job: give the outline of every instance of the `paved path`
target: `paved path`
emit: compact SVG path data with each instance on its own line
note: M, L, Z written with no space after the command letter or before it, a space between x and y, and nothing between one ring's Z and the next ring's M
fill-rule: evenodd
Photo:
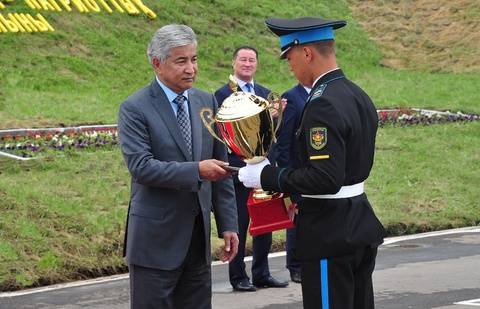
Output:
M433 233L429 233L389 239L380 247L374 279L376 300L376 308L385 309L409 308L422 309L474 309L480 306L480 227ZM45 289L25 291L18 293L0 293L0 309L78 309L82 308L95 309L129 309L128 278L124 275L103 279L96 283L86 282L74 283L81 286L55 286ZM302 309L300 284L292 283L285 289L263 289L253 293L234 293L228 283L226 265L216 264L212 267L213 275L213 309L255 309ZM285 259L284 254L272 254L269 264L273 275L282 279L288 279L288 274L284 267Z

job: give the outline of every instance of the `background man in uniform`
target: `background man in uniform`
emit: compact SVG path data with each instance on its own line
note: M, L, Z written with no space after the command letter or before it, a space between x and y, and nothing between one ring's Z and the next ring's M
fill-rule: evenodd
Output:
M269 271L268 260L268 254L270 250L272 241L272 233L268 233L253 237L252 285L246 272L244 260L246 239L249 222L249 216L247 208L247 200L251 189L247 188L234 175L234 183L238 214L239 240L238 254L229 264L229 276L230 282L234 290L239 291L256 291L255 286L260 287L284 287L288 285L288 282L281 282L271 276ZM238 84L238 91L248 92L267 99L270 90L253 81L256 72L258 61L258 53L255 48L248 46L241 46L234 51L233 58L233 66L234 76ZM227 83L215 92L215 96L219 105L232 93L230 87ZM228 159L231 166L242 167L246 164L236 155L232 153L228 155Z
M334 47L334 30L346 25L346 21L331 21L309 17L297 19L270 19L265 22L271 31L280 37L281 57L286 58L295 76L300 83L313 88L305 105L300 124L296 133L298 160L301 165L297 168L280 168L269 165L268 158L259 163L240 168L239 179L248 187L261 187L265 190L301 194L303 199L299 202L299 214L297 220L297 251L301 265L304 308L355 309L374 308L372 278L378 245L382 243L385 231L375 215L364 191L364 181L368 178L373 162L378 119L375 107L366 93L346 78L344 74L337 66Z
M286 107L283 113L280 134L277 140L275 151L276 151L276 162L279 167L291 167L295 168L300 167L299 163L295 162L296 157L295 150L295 135L296 131L299 126L303 109L311 88L299 84L288 90L282 95L282 99L286 99L287 103ZM301 283L300 263L296 255L296 227L286 230L286 266L290 273L290 277L293 282ZM290 196L292 203L298 204L301 197L297 193ZM297 221L295 216L294 222Z
M192 88L197 72L197 45L196 36L192 29L184 25L167 25L156 31L148 47L147 53L156 77L150 84L132 95L121 105L119 115L119 134L122 153L132 177L131 197L127 224L126 245L126 256L130 272L131 308L152 309L156 308L181 309L211 308L211 289L210 212L214 212L219 236L224 238L225 244L221 260L231 262L237 251L238 245L236 208L232 180L222 166L226 165L227 155L225 146L215 140L203 126L199 114L202 108L218 109L213 95Z

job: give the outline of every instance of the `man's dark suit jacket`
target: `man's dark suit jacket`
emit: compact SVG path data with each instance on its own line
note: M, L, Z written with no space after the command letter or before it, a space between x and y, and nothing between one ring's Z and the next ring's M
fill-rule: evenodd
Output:
M302 85L298 83L298 85L285 92L281 97L287 99L287 105L283 113L281 126L275 150L275 158L279 167L297 167L300 166L293 161L297 158L294 148L292 144L295 143L295 133L300 124L301 117L306 101L308 97L308 93Z
M187 254L196 216L199 212L203 216L206 260L209 265L211 260L210 241L210 212L214 212L219 236L225 231L238 232L237 214L233 183L230 177L214 182L200 180L198 167L200 161L213 158L226 161L227 155L225 146L212 137L202 123L200 117L200 110L205 107L217 112L217 104L213 95L193 88L188 90L189 112L191 120L193 152L193 161L187 160L187 147L179 129L176 117L166 96L155 79L151 84L131 95L120 107L118 127L121 149L131 177L131 193L130 208L127 226L126 249L126 256L128 264L164 270L172 270L179 267Z

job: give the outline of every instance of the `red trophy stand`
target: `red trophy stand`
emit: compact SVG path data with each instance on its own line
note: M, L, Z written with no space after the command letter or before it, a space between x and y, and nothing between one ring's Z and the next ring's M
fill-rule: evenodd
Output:
M249 195L247 206L250 218L250 222L249 231L250 235L255 236L283 229L290 228L295 226L291 218L288 213L286 205L282 194L276 192L270 199L258 199L254 198L254 191L252 190Z

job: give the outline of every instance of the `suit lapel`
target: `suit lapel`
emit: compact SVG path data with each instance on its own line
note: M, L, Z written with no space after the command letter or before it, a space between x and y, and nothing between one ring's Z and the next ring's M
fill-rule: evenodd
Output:
M255 83L254 86L254 91L256 95L262 97L262 98L266 98L266 96L263 92L261 88Z
M307 99L309 94L301 84L300 84L296 87L298 87L298 91L300 95L302 102L306 102Z
M188 90L189 104L190 110L189 110L191 122L192 137L193 153L193 161L200 161L201 154L202 148L202 125L200 117L200 111L201 107L199 102L200 102L195 90Z
M165 94L161 88L158 84L156 80L153 80L150 87L151 91L151 96L154 98L151 102L152 105L166 125L169 131L177 145L180 149L185 158L187 161L189 157L187 147L180 131L176 118L169 101Z

